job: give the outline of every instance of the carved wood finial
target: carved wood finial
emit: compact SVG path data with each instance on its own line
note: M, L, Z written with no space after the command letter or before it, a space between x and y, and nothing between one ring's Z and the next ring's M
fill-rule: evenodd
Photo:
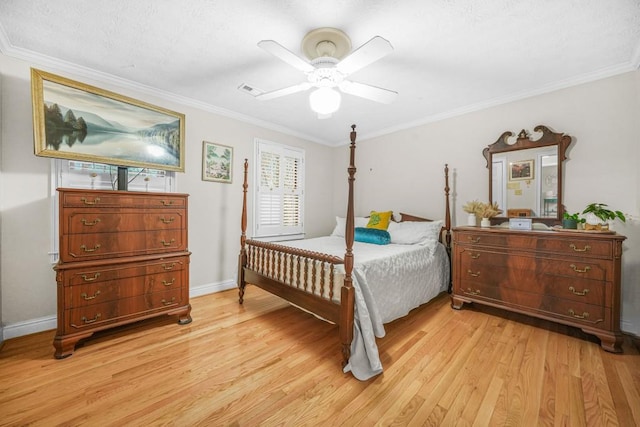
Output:
M518 139L525 139L529 137L529 136L528 132L524 129L522 129L518 135Z

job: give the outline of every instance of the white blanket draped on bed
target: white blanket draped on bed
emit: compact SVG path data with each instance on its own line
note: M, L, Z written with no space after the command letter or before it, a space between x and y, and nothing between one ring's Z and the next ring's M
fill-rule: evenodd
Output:
M381 338L385 336L384 324L404 316L411 310L429 301L447 289L449 281L449 259L444 246L436 241L429 241L425 244L405 245L390 244L386 245L379 245L355 242L353 247L354 259L353 284L355 292L354 336L351 346L351 356L343 371L352 373L358 380L366 380L383 372L375 337ZM319 252L340 257L344 257L344 238L331 236L283 243L289 246Z

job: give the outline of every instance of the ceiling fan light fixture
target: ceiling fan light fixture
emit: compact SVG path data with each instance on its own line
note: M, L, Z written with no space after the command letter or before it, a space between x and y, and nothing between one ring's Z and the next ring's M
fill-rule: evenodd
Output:
M339 92L329 87L322 87L310 93L309 100L311 109L320 115L329 115L340 109L341 100L341 96Z

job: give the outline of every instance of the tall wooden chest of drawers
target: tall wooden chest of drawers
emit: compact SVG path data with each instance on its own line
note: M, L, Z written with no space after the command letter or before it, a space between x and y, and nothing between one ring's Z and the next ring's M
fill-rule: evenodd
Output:
M65 189L59 190L59 217L60 259L55 267L57 286L57 332L54 340L55 358L63 358L72 354L78 341L91 336L94 332L161 315L177 315L179 324L191 323L189 297L189 253L187 245L187 224L188 194Z
M603 349L613 352L621 352L622 337L620 329L620 291L622 243L626 237L616 234L558 231L520 231L498 228L457 227L453 231L453 276L452 307L458 309L465 303L476 303L489 305L580 328L585 332L597 336Z

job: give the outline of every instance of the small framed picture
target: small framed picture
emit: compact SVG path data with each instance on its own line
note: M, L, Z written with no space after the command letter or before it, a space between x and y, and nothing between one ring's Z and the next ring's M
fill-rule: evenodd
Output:
M203 147L202 180L226 183L232 183L233 147L223 145L211 142L203 141Z
M509 181L529 180L533 179L534 159L530 160L526 160L518 161L510 163L509 172Z

